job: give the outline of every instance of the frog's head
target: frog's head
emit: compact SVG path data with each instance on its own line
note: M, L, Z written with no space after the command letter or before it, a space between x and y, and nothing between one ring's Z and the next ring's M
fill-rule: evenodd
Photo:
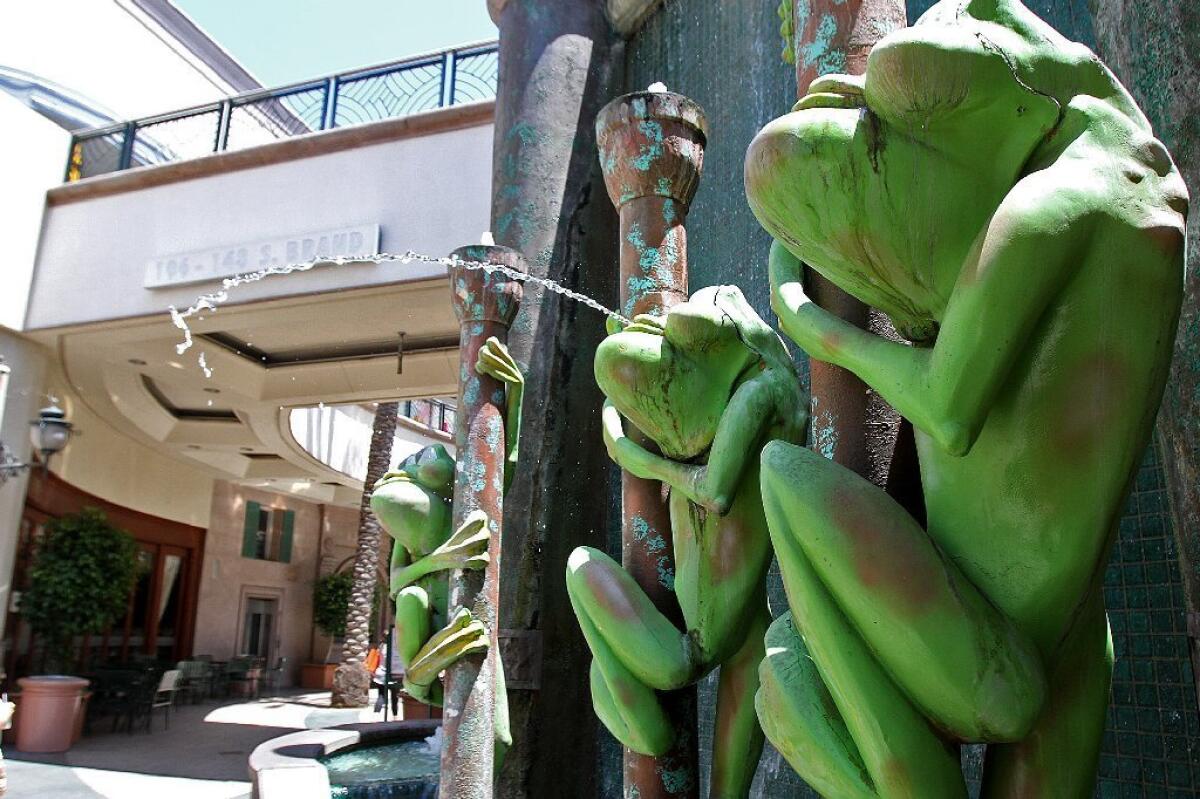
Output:
M411 482L442 496L449 496L453 490L455 462L442 444L435 444L424 448L401 461L395 470L387 473L375 485L376 490L393 482Z
M959 270L981 230L1019 178L1031 156L1055 129L1064 106L1080 92L1106 99L1125 112L1141 116L1118 83L1086 47L1069 42L1015 0L941 0L913 26L885 36L871 52L865 76L827 75L815 80L791 112L767 124L750 145L744 166L748 201L762 225L796 255L848 292L891 315L897 326L918 338L931 332L941 316Z
M638 323L609 335L597 349L594 368L600 388L621 414L654 441L668 458L687 461L705 453L711 444L721 417L741 378L767 363L779 363L790 369L790 361L777 335L759 318L736 286L716 286L697 291L688 301L672 307L661 325Z
M425 448L401 461L396 470L389 472L375 484L370 500L371 508L386 532L415 557L430 552L445 538L450 522L450 502L453 492L455 462L442 445L436 444Z

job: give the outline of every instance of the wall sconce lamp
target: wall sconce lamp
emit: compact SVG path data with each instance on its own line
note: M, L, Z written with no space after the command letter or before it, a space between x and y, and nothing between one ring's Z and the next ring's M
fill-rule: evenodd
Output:
M34 450L40 453L40 459L44 470L48 471L49 461L52 456L62 451L68 444L73 432L73 424L67 420L65 412L53 403L40 411L38 418L30 422L30 439ZM30 468L36 464L22 462L12 455L2 441L0 441L0 484ZM0 363L0 420L2 416L10 369L5 364Z

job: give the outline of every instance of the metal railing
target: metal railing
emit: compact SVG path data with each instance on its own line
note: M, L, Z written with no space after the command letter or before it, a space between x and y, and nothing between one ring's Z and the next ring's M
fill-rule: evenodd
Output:
M71 140L65 178L67 182L135 167L190 159L216 152L240 149L312 132L405 116L442 107L494 98L498 72L498 45L493 40L271 89L254 90L204 105L74 133Z

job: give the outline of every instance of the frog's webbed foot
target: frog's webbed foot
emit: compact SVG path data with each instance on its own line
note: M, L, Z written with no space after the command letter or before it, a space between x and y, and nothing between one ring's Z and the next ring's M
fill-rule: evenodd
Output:
M469 514L457 530L441 545L427 556L435 559L441 569L480 569L486 567L489 561L488 547L490 542L489 519L481 509Z
M524 378L519 366L505 345L494 336L488 338L479 352L475 368L477 372L494 378L506 384L523 386Z
M465 608L459 608L444 628L433 634L417 653L407 670L405 676L406 690L416 698L422 699L441 672L465 656L487 652L489 645L488 634L484 624Z

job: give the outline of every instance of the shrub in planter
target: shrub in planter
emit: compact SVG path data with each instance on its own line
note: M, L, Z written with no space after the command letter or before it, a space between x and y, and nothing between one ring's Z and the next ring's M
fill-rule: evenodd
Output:
M136 542L130 534L114 526L100 510L87 508L79 513L61 517L48 523L35 554L30 573L30 586L21 598L20 613L43 645L43 668L67 672L75 666L74 638L101 632L125 614L129 595L139 574Z
M350 599L353 582L352 574L347 571L324 575L317 580L314 587L314 603L313 622L327 637L340 638L345 635L346 609Z
M353 574L350 570L325 575L317 579L314 585L313 608L313 622L324 635L332 639L326 659L327 663L340 661L341 649L344 640L347 618L347 609L349 605L353 588ZM377 584L373 599L371 628L376 629L379 622L383 594L381 587Z

